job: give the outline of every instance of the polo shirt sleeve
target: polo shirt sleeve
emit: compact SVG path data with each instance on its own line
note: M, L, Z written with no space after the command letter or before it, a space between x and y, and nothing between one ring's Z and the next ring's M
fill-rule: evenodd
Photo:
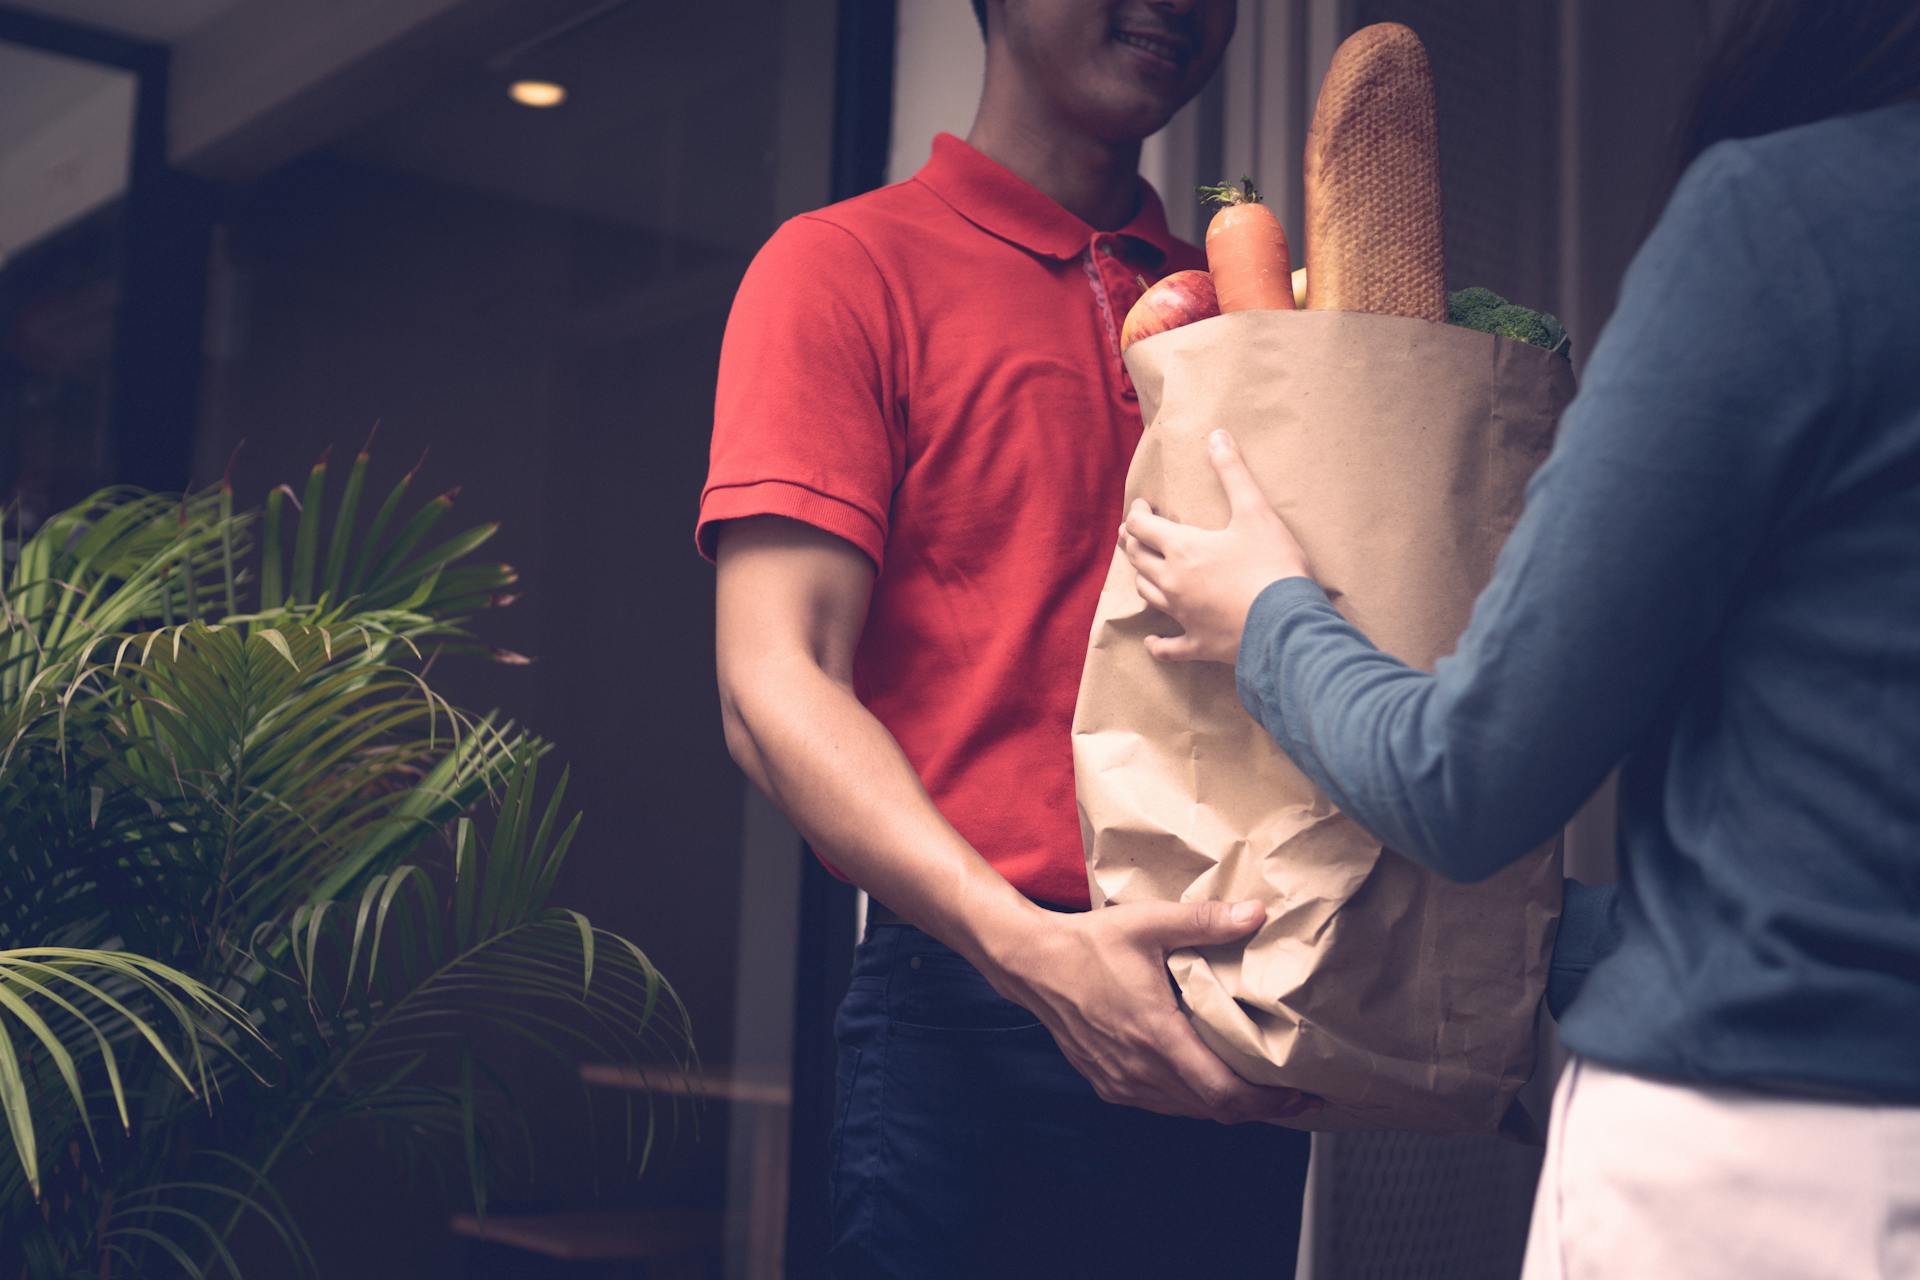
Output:
M719 363L710 467L700 506L695 542L703 556L714 558L719 524L748 516L775 515L796 520L850 541L880 567L883 562L892 495L904 466L904 421L898 389L899 324L888 288L866 249L852 233L819 217L803 216L785 223L759 252L746 273L730 311Z

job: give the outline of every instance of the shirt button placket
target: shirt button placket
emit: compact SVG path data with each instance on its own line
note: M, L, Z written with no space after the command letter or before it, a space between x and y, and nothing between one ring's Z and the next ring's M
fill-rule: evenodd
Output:
M1113 238L1098 236L1096 240L1100 277L1115 324L1115 339L1114 357L1118 366L1119 388L1122 399L1130 403L1137 401L1137 394L1118 348L1118 335L1128 313L1143 291L1135 277L1140 274L1117 252Z

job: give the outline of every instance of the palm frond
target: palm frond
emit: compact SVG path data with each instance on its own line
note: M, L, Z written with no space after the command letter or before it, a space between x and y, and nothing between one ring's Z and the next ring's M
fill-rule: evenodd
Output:
M392 618L373 614L338 632L314 623L179 624L119 653L89 655L34 726L53 755L90 770L121 824L97 871L149 904L155 896L200 908L190 930L203 951L309 897L335 894L402 860L434 831L478 800L516 756L545 750L511 725L470 717L442 699L404 661L413 652ZM120 802L125 796L163 797L166 825L130 847L125 825L146 826ZM105 843L88 835L77 840L80 848ZM69 840L79 834L70 820L62 831Z
M0 1159L0 1275L239 1275L232 1232L249 1217L264 1223L288 1259L276 1274L313 1274L313 1257L275 1179L341 1125L368 1129L403 1163L462 1181L483 1209L491 1170L535 1145L515 1096L526 1061L542 1060L578 1088L577 1061L684 1062L693 1053L685 1008L641 948L550 900L580 823L565 807L566 777L543 793L537 769L549 746L507 720L454 706L427 679L439 654L478 648L466 624L515 580L510 568L477 560L495 525L445 531L457 489L418 502L413 469L383 494L368 522L370 453L362 448L336 495L324 454L299 489L275 487L261 515L237 511L227 482L185 498L108 489L7 546L0 572L0 1101L13 1155ZM628 1152L644 1167L655 1124L626 1101Z
M422 629L444 637L460 637L459 620L491 603L515 579L512 570L501 564L459 564L493 537L499 528L491 523L468 529L422 551L422 545L451 510L458 490L448 490L418 507L387 541L386 531L401 511L419 467L409 472L390 490L364 537L357 536L354 528L366 482L370 453L365 447L356 457L330 522L324 512L328 487L329 455L324 453L310 470L303 496L295 502L291 490L276 490L267 503L263 555L263 611L284 610L323 621L388 611L408 612L422 620ZM286 506L291 501L295 509L290 561L283 563ZM324 565L319 557L323 536L327 547Z
M87 641L149 623L169 623L189 615L192 604L217 598L215 587L224 583L228 555L245 548L246 519L223 512L222 494L212 490L182 498L110 488L52 518L21 545L14 564L0 584L0 708L16 702L39 671Z
M684 1004L637 944L592 925L586 915L548 904L553 881L578 828L578 817L562 825L565 778L541 804L537 798L537 761L531 757L515 763L488 840L468 818L455 822L453 884L445 886L420 867L407 867L369 882L355 898L317 902L292 913L282 951L291 959L302 997L336 1047L306 1106L284 1127L282 1146L299 1141L306 1126L348 1111L370 1115L369 1089L389 1106L404 1095L403 1115L422 1131L455 1126L468 1156L477 1201L484 1202L484 1177L476 1158L473 1072L491 1070L479 1042L506 1043L522 1055L542 1056L571 1079L582 1059L640 1062L685 1061L693 1040ZM651 1112L641 1156L651 1147ZM445 1079L449 1063L467 1075Z
M207 1047L221 1045L217 1032L234 1028L264 1045L241 1009L207 985L171 967L135 954L39 946L0 952L0 1111L4 1112L15 1156L35 1197L40 1193L39 1154L34 1125L36 1104L43 1101L32 1088L31 1062L16 1049L15 1035L44 1051L91 1136L87 1096L81 1080L82 1063L96 1061L107 1083L121 1126L131 1128L126 1091L110 1025L143 1041L187 1093L202 1097L208 1080Z
M243 1272L226 1243L233 1226L226 1220L251 1218L265 1225L280 1247L286 1269L275 1273L293 1279L320 1275L316 1257L292 1210L261 1171L225 1151L209 1150L198 1153L206 1169L201 1175L153 1182L129 1191L115 1200L101 1235L105 1245L128 1247L131 1257L158 1247L187 1274L214 1274L210 1266L217 1260L228 1276L239 1277ZM171 1247L158 1243L164 1238Z

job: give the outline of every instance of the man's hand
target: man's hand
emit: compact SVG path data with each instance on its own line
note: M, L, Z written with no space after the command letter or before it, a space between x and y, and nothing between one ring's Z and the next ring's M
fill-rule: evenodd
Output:
M1176 1003L1166 968L1167 953L1181 947L1231 942L1251 935L1263 918L1258 903L1201 902L1124 904L1081 914L1035 913L1024 935L999 948L984 967L995 988L1041 1018L1065 1055L1106 1101L1161 1113L1234 1123L1295 1117L1319 1102L1295 1090L1252 1085L1239 1077L1201 1041Z
M1138 594L1149 604L1172 617L1185 632L1179 637L1148 637L1145 642L1151 654L1162 660L1235 663L1248 612L1257 596L1272 583L1288 577L1312 576L1303 551L1281 518L1267 502L1228 433L1217 430L1208 436L1208 453L1229 500L1231 513L1226 529L1203 530L1161 518L1143 501L1135 500L1119 533L1119 543L1136 573Z

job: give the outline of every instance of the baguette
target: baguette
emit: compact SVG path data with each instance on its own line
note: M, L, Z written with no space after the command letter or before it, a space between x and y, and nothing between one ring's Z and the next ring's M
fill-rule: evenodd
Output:
M1304 194L1308 308L1410 316L1442 323L1448 318L1436 117L1431 66L1420 39L1406 26L1383 22L1360 29L1338 47L1320 91L1304 153Z

